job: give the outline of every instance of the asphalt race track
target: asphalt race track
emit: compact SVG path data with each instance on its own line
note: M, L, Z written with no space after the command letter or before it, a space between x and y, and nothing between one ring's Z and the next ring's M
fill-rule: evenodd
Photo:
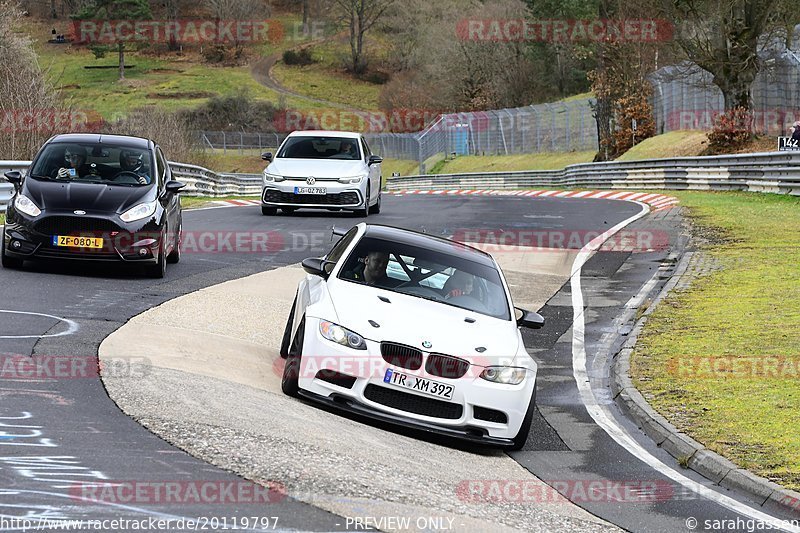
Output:
M53 368L65 360L78 361L93 369L101 342L131 318L168 300L223 282L297 263L305 257L323 254L330 245L330 226L348 227L361 220L339 213L301 212L290 216L262 217L258 206L184 211L184 232L195 240L195 253L185 253L179 265L170 265L165 280L149 280L134 269L100 265L27 263L23 271L0 270L0 355L4 364L0 381L0 531L22 531L16 519L100 519L207 520L212 516L245 530L285 529L323 531L353 529L343 518L273 490L262 494L271 505L261 506L237 503L119 501L113 504L92 499L92 485L180 482L185 486L197 481L244 485L245 480L195 458L160 439L121 412L108 395L96 371L79 372L71 378ZM540 362L537 398L539 409L526 449L510 454L514 460L591 514L628 531L706 531L705 521L738 520L742 527L724 527L727 531L746 530L748 521L758 517L751 509L782 519L795 518L761 506L679 467L674 459L655 445L622 414L608 393L608 360L624 340L628 324L618 319L630 301L656 293L666 281L669 266L686 244L678 208L659 211L631 223L633 231L656 233L668 246L595 253L583 266L579 286L568 282L540 311L548 321L544 330L523 332L528 350ZM640 203L603 200L510 197L384 196L382 214L370 216L368 222L395 225L450 237L466 230L502 230L519 236L542 230L582 234L604 232L642 212ZM633 495L593 494L585 489L598 481L624 485ZM53 374L20 375L26 359L48 362ZM237 244L236 236L267 233L266 251L252 252L250 239ZM586 380L577 380L576 354L585 349ZM632 439L613 438L608 425L624 429ZM586 328L574 329L576 301ZM136 363L115 371L135 373ZM586 407L587 393L596 401ZM475 477L493 479L490 472Z

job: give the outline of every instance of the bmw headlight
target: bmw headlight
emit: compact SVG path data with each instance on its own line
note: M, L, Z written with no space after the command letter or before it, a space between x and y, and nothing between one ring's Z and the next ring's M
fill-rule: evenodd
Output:
M265 183L270 182L277 182L284 181L284 177L280 175L265 172L263 174L263 179Z
M320 332L323 337L333 342L358 350L367 350L365 340L358 334L331 322L321 320L319 326Z
M480 377L491 382L504 384L517 385L521 383L525 378L527 372L526 368L497 366L491 366L486 368L481 372Z
M31 200L26 196L18 193L15 200L14 205L17 210L29 216L34 217L38 216L41 212L40 208Z
M345 184L356 184L361 182L366 176L362 175L358 175L360 176L355 176L338 178L338 182Z
M131 222L153 216L156 210L157 201L147 203L139 204L133 207L121 215L120 218L125 222Z

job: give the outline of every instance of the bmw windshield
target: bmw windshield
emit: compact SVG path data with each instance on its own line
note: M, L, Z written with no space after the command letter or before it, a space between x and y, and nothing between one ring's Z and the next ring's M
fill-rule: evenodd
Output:
M340 279L378 287L382 289L431 300L504 320L510 320L509 306L499 273L496 269L453 254L445 254L420 247L367 237L361 240L348 258L339 274Z
M47 145L37 159L29 174L35 179L53 180L69 182L94 183L135 186L146 186L152 183L154 164L149 150L105 143L74 143L54 142Z

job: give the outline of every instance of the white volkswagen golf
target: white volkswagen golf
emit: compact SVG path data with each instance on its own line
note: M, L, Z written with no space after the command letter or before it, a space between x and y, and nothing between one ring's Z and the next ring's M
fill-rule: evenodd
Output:
M372 154L364 136L358 133L335 131L294 131L285 139L274 156L270 153L263 154L262 158L270 163L263 172L262 211L263 215L276 215L278 207L285 213L290 213L299 208L316 208L353 211L359 216L365 217L371 213L379 213L381 205L381 157Z
M281 384L285 394L302 397L385 422L490 445L520 449L527 439L535 406L536 363L525 350L519 326L538 328L545 323L539 314L512 307L508 286L495 260L485 252L445 239L398 228L362 223L349 230L325 257L305 259L302 264L308 275L300 282L283 338L280 354L287 359Z

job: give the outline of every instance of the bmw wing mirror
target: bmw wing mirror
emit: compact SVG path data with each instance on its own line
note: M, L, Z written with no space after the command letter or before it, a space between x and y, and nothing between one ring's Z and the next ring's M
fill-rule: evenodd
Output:
M522 314L517 320L518 326L534 329L539 329L543 327L545 322L543 317L538 313L519 308L514 308Z
M273 154L270 152L265 152L266 153L262 153L261 157L263 161L264 160L270 162L273 160Z
M302 260L302 266L305 271L310 274L320 276L327 280L334 263L327 261L322 258L313 257Z
M371 155L368 161L368 165L370 165L382 163L383 159L379 156L375 155Z

